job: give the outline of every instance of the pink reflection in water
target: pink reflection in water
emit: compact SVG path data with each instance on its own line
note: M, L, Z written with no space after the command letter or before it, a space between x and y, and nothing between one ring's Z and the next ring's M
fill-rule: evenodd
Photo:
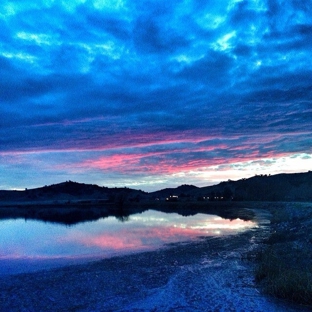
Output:
M254 222L237 219L232 221L220 218L212 215L198 214L194 216L184 217L177 214L166 214L154 211L149 211L139 215L130 216L130 220L124 223L119 223L115 220L116 225L109 229L104 226L97 231L90 233L75 231L68 236L61 239L60 244L77 244L82 246L86 249L98 249L106 252L111 251L132 251L157 248L167 243L178 242L193 240L201 236L210 236L234 234L242 230L257 226ZM106 220L108 222L113 220Z
M132 215L128 222L120 222L116 218L111 217L93 222L88 222L69 227L55 224L32 221L17 220L1 221L0 234L0 259L27 259L86 258L98 256L106 257L112 255L141 250L158 248L167 243L178 242L193 240L200 236L206 236L230 234L234 234L242 230L256 226L254 222L237 219L232 221L215 216L202 214L186 217L174 213L168 214L155 211L147 211L141 214Z

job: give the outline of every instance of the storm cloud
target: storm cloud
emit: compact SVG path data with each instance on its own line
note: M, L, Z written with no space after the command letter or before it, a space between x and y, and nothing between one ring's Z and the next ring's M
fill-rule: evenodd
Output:
M3 1L0 6L0 24L2 31L0 35L0 188L10 188L59 182L62 178L109 185L138 185L148 188L154 183L163 186L184 182L187 176L193 184L212 184L208 172L217 166L236 168L233 164L242 164L240 168L260 162L277 163L280 158L293 157L302 162L311 154L312 96L312 65L310 61L312 40L312 3L299 1L266 0L174 1L79 0L73 1L38 0L34 1ZM244 169L241 177L252 173ZM200 176L206 171L206 179ZM264 170L271 171L267 164ZM271 167L272 173L279 170Z

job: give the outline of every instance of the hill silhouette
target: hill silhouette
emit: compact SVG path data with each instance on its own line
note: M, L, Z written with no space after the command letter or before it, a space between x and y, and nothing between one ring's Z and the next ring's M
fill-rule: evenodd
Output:
M46 203L50 202L65 203L85 203L85 204L97 202L99 203L112 202L150 200L165 200L168 196L173 195L178 196L180 200L239 201L312 201L312 171L304 173L268 175L259 175L246 179L241 179L236 181L228 180L212 186L201 187L197 187L193 185L182 185L176 188L168 188L153 192L148 193L143 191L129 188L110 188L93 184L87 184L70 181L63 182L58 184L20 191L16 191L4 190L0 191L0 205L5 205L11 203Z
M8 202L12 201L17 202L34 202L32 203L41 202L50 202L52 201L60 203L71 202L75 203L76 202L85 203L97 201L106 202L112 202L121 197L126 197L131 200L137 199L146 195L146 193L142 191L128 188L113 188L103 187L93 184L87 184L70 181L66 181L58 184L31 189L26 189L22 191L12 191L4 190L0 191L0 203Z
M201 188L200 191L195 191L192 195L198 194L198 196L207 196L211 199L214 197L222 197L226 200L230 199L240 201L312 201L312 172L310 171L305 173L284 174L270 175L259 175L246 179L235 181L228 180L227 182L222 182L217 185Z

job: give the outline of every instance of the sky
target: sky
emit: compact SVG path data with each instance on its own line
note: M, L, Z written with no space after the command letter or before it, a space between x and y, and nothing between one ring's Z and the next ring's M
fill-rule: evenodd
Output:
M68 180L112 187L128 187L150 191L186 184L205 186L229 179L236 180L262 174L305 172L312 169L312 1L290 0L169 0L32 0L1 0L0 8L0 189L23 189L58 183Z

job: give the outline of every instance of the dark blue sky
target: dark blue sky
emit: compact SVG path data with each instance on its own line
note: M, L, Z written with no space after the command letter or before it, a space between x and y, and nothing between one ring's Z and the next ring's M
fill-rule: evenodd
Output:
M178 1L95 0L59 1L55 0L37 1L3 1L0 5L0 115L0 189L32 187L69 180L112 186L127 186L149 190L186 183L198 185L207 185L230 178L235 179L265 173L308 171L312 169L312 52L312 1L291 0L209 1L192 0Z

